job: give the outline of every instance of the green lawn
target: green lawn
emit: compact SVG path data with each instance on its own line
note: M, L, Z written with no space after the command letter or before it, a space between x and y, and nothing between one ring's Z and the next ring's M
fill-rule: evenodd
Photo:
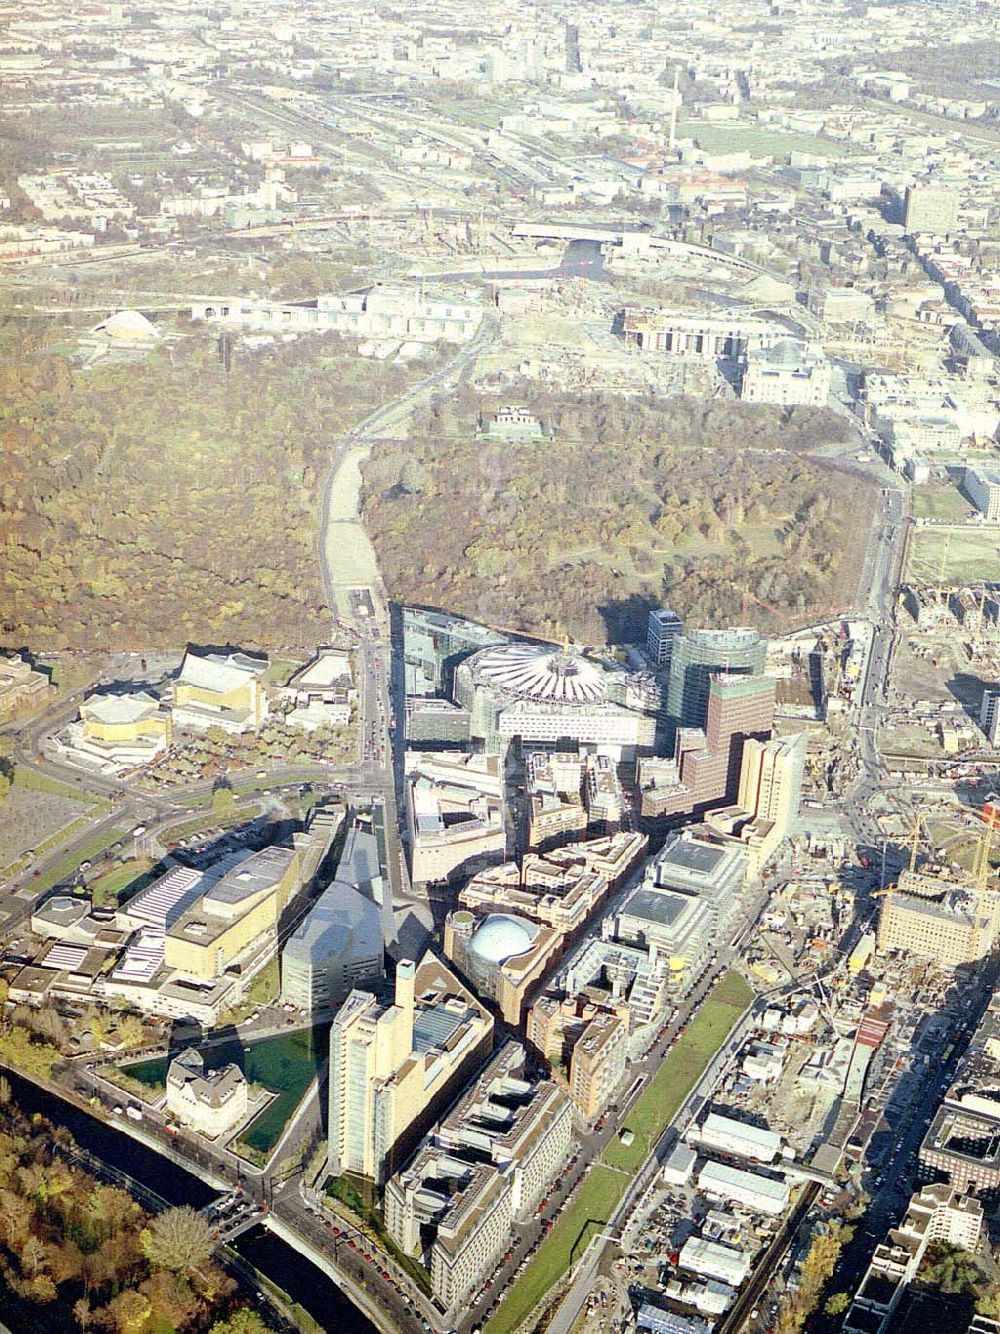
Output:
M754 994L741 974L731 971L722 978L683 1035L675 1042L656 1075L630 1113L627 1125L636 1132L633 1144L627 1148L616 1138L605 1151L602 1163L595 1166L571 1204L563 1212L520 1279L511 1286L485 1328L485 1334L508 1334L524 1321L549 1289L580 1259L592 1235L601 1230L611 1218L632 1177L728 1035Z
M50 889L56 884L74 875L83 861L93 860L121 838L121 832L115 829L94 835L75 851L63 857L37 880L31 882L31 888L36 894Z
M756 155L784 156L796 151L836 158L844 157L851 149L843 143L802 132L786 130L744 121L722 122L709 122L697 120L682 121L678 130L679 136L694 139L702 150L709 154L747 151Z
M106 905L110 899L116 902L132 896L123 892L135 882L142 880L149 874L152 863L146 858L138 860L130 860L114 868L91 882L88 886L96 906Z
M612 1216L629 1182L629 1176L599 1164L592 1170L569 1207L563 1211L551 1233L547 1236L519 1280L509 1289L485 1327L485 1334L509 1334L521 1324L550 1289L581 1258L592 1235L601 1230Z
M79 803L90 803L104 810L108 809L108 803L88 792L82 783L78 786L65 783L33 769L18 765L14 771L14 784L27 789L59 796L65 799Z
M247 988L247 998L254 1005L270 1004L277 999L280 988L280 974L278 957L274 957L252 979Z
M281 686L286 685L291 676L297 671L303 667L304 663L300 661L292 661L281 659L272 659L269 664L263 676L264 683L268 685Z
M626 1147L618 1138L606 1147L603 1157L609 1164L634 1173L645 1160L655 1143L728 1035L739 1016L753 999L753 992L741 974L731 971L722 978L686 1030L674 1043L659 1069L629 1113L625 1126L636 1134L633 1143Z
M967 519L968 513L972 507L970 502L953 483L942 484L936 483L915 487L913 491L913 512L915 518L925 518L948 522L961 522Z
M220 1041L211 1041L201 1047L207 1069L214 1070L231 1063L238 1065L249 1081L259 1084L276 1095L243 1131L240 1142L265 1158L271 1152L316 1075L328 1045L328 1025L309 1029L298 1029L244 1043L239 1035ZM120 1068L124 1074L155 1091L164 1085L169 1061L166 1056L124 1064Z

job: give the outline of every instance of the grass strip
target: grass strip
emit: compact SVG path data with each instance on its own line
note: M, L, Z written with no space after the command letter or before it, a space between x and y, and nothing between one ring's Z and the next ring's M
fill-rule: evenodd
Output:
M591 1237L609 1222L635 1173L645 1161L651 1149L690 1093L753 997L753 991L740 973L731 970L719 981L697 1015L675 1041L659 1069L629 1113L625 1126L636 1134L633 1143L626 1147L618 1138L609 1144L570 1204L563 1211L520 1278L508 1290L485 1327L485 1334L512 1334L548 1292L580 1259Z
M754 993L741 974L731 970L717 984L685 1031L676 1039L656 1074L648 1084L629 1112L622 1129L632 1130L636 1139L627 1147L617 1137L606 1148L601 1158L608 1164L633 1173L642 1165L657 1141L724 1042L740 1015L752 1001Z

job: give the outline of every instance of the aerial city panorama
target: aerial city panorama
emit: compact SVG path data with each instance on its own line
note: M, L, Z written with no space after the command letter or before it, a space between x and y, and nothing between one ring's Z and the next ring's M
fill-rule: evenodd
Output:
M1000 1334L1000 0L738 0L717 10L685 0L437 0L0 0L0 1334Z

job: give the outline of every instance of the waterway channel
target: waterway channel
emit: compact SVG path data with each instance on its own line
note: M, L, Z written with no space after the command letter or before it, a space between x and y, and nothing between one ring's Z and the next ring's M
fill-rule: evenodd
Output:
M38 1113L68 1129L81 1149L140 1182L173 1205L187 1204L200 1210L216 1195L212 1188L198 1177L182 1169L122 1131L7 1070L14 1101L27 1114ZM313 1316L324 1330L345 1334L376 1334L375 1329L333 1282L302 1255L260 1227L241 1238L234 1248ZM23 1308L0 1284L0 1317L14 1334L51 1334L51 1324L40 1307L38 1316Z

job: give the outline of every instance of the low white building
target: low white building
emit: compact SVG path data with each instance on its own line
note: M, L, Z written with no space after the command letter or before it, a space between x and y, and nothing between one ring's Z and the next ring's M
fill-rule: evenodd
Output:
M781 1154L781 1137L775 1132L710 1111L702 1126L692 1132L692 1137L705 1149L713 1149L729 1155L763 1163L772 1163Z
M312 732L324 726L339 727L349 724L353 705L356 697L349 655L340 649L322 646L314 659L292 677L285 688L280 692L281 698L294 706L284 719L287 724Z
M743 1252L694 1235L688 1238L680 1251L678 1262L680 1268L705 1278L712 1278L734 1287L739 1287L749 1273L751 1264L750 1257Z
M790 1190L786 1180L763 1176L758 1173L735 1168L710 1160L704 1166L698 1176L698 1188L710 1198L732 1201L750 1210L772 1216L779 1216L789 1206ZM727 1281L724 1274L714 1275Z
M985 467L964 469L963 485L967 494L988 522L1000 522L1000 469Z
M234 1129L246 1117L248 1109L248 1087L245 1075L234 1063L206 1072L203 1056L190 1048L172 1061L167 1074L166 1108L168 1112L197 1132L209 1138L217 1138Z
M331 331L360 338L406 339L421 342L466 342L473 336L483 316L483 307L479 304L455 299L426 297L414 288L377 284L364 290L342 294L321 295L312 303L281 303L248 298L229 298L193 303L191 311L191 320L221 323L250 331L298 333Z

